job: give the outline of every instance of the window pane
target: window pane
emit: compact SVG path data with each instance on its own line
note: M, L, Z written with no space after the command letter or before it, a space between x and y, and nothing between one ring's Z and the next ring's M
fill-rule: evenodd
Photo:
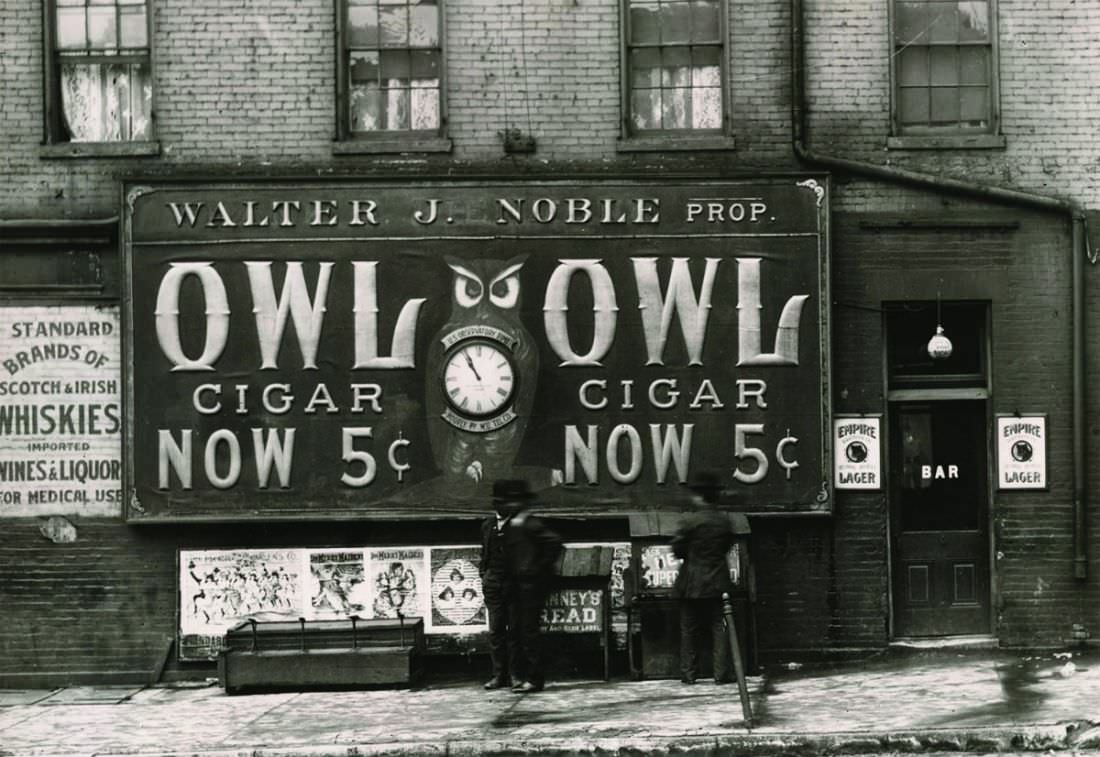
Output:
M955 2L940 2L930 4L932 16L930 20L929 36L930 42L941 43L955 43L958 39L958 29L957 6Z
M720 20L720 3L715 0L702 0L692 3L693 33L692 37L694 42L720 42L721 25Z
M692 25L691 20L691 7L689 3L675 0L669 2L662 2L660 8L660 30L662 43L674 43L681 44L690 42Z
M115 49L118 43L115 10L114 5L110 6L88 7L88 27L89 47L97 49Z
M383 90L385 111L383 115L385 130L406 130L410 129L409 106L409 90L404 88L392 88L387 90Z
M410 78L410 52L406 50L382 50L380 58L380 77L384 86L394 87L407 86Z
M349 6L348 11L348 44L353 47L375 47L379 44L378 10L376 6Z
M350 80L355 83L378 82L379 78L379 54L375 50L365 52L355 52L351 54L350 63Z
M379 8L379 22L381 30L381 45L386 46L407 46L409 37L408 20L408 10L405 5L399 6L384 6Z
M988 66L988 60L990 53L989 48L968 46L960 48L960 81L965 84L980 84L984 85L989 83Z
M704 47L692 49L692 86L697 87L721 87L720 52L718 48Z
M411 77L413 81L413 86L423 86L438 87L439 77L439 65L440 53L435 50L428 51L411 51Z
M959 90L954 87L933 87L931 91L931 123L953 125L958 123L960 119Z
M929 52L927 47L919 46L910 46L901 50L898 56L898 82L900 86L927 86L929 82Z
M412 114L412 129L431 130L438 129L440 121L439 113L440 109L440 94L438 88L414 88L411 92Z
M421 3L412 7L411 12L409 42L413 47L438 47L439 33L438 6L434 4Z
M925 88L902 88L899 94L899 117L902 123L917 125L929 123L929 90Z
M959 19L959 38L963 41L990 41L988 1L964 1L959 3L958 11Z
M691 85L691 67L690 50L686 48L665 48L662 52L663 65L662 72L662 87L687 87Z
M961 119L967 126L976 127L983 127L989 124L989 89L984 87L965 87L961 89Z
M86 46L85 33L85 17L83 6L71 8L57 8L57 20L58 48L63 49L82 49Z
M659 49L640 49L631 51L631 60L632 68L631 72L633 88L656 88L660 86L661 66L661 55Z
M931 57L931 84L936 85L956 85L958 81L958 62L957 49L953 47L933 47L928 50Z
M657 5L642 5L635 2L630 5L631 44L659 44L660 38Z
M897 43L902 44L918 43L922 44L927 43L928 39L927 33L933 16L933 10L939 6L932 6L926 2L897 2L895 7L896 11L895 17L896 27L895 35Z
M131 48L139 48L148 46L146 17L144 6L120 6L120 21L122 38L121 46Z
M721 128L722 101L720 88L715 87L693 88L692 111L692 127L699 129L716 129Z
M663 89L662 114L662 129L683 129L690 128L691 124L689 119L691 96L692 90L688 88Z
M360 85L350 87L350 127L353 132L379 130L382 125L382 102L381 91L375 83Z
M661 109L661 91L657 89L634 90L631 97L632 105L632 121L635 128L641 130L659 129L661 125L660 117Z

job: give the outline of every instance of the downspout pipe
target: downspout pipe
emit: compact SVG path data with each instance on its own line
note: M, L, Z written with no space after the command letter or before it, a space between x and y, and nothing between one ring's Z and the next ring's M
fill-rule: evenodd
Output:
M1088 574L1087 529L1087 485L1086 402L1084 262L1089 257L1086 209L1074 201L948 177L933 175L814 152L807 144L804 65L804 23L803 0L791 0L791 116L793 151L798 159L804 163L893 183L942 191L964 196L1012 204L1067 215L1072 225L1071 277L1072 281L1072 438L1074 545L1073 569L1075 578L1085 580Z

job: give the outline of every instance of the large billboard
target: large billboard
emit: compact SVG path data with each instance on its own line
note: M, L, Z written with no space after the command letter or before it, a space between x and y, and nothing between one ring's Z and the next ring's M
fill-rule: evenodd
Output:
M696 470L718 471L725 478L727 505L749 511L827 511L831 507L827 189L823 178L787 175L745 180L450 182L319 181L224 184L174 183L126 185L124 217L127 512L131 520L462 516L485 512L492 480L524 477L538 492L542 511L581 515L683 505L683 482Z

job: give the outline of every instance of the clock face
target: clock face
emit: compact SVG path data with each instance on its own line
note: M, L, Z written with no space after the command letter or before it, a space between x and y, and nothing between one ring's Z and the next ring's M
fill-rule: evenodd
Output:
M444 390L448 402L457 412L470 417L480 418L494 415L508 406L515 392L516 379L514 366L509 355L497 344L483 340L471 340L460 344L448 355L443 372Z

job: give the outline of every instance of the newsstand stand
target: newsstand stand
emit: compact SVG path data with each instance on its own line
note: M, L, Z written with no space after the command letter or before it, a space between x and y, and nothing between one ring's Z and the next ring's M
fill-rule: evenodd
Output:
M672 554L671 540L683 516L681 513L649 511L631 514L629 521L632 548L630 566L624 576L624 588L627 607L627 643L631 675L636 679L678 678L680 674L679 649L679 618L677 600L672 597L672 589L681 561ZM737 538L727 557L734 589L731 595L738 640L746 671L753 672L756 667L755 616L754 612L755 590L749 546L751 531L747 516L729 511L728 516ZM712 657L708 634L704 634L708 642L700 657L700 677L712 676Z

